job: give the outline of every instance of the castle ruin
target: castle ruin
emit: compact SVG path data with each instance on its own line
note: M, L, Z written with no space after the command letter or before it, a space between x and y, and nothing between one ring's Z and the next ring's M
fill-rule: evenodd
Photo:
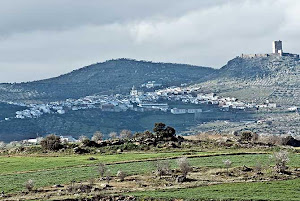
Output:
M273 54L278 54L282 56L283 52L282 47L282 41L278 40L280 41L273 41L272 45L273 49L273 53L272 51Z
M239 57L244 58L259 58L273 56L287 56L292 57L296 60L299 60L299 56L298 54L284 53L283 52L282 45L282 41L280 40L276 41L273 41L272 44L272 53L268 54L243 54Z

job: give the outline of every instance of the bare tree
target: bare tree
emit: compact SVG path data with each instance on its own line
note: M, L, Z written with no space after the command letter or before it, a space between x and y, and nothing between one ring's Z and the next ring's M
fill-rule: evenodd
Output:
M227 170L227 174L229 175L229 168L230 168L232 164L231 160L227 159L225 160L223 160L223 162Z
M164 175L168 174L170 171L170 165L169 161L165 160L157 160L154 164L156 168L156 173L160 178Z
M109 135L110 138L112 139L116 139L117 137L117 133L115 132L111 132Z
M98 171L101 177L104 177L105 173L107 170L107 168L105 164L101 163L99 163L98 167Z
M88 140L90 139L86 136L85 135L81 135L79 138L79 142L82 142L86 140Z
M282 151L281 149L281 151L273 153L272 157L275 161L275 167L278 172L285 172L287 168L288 170L287 163L289 162L289 158L288 153L287 151Z
M5 148L6 146L6 144L2 141L0 141L0 150Z
M100 131L96 131L92 137L91 140L95 142L103 140L103 136L104 136Z
M189 171L190 172L192 169L186 157L181 157L183 158L179 158L177 161L178 166L184 177L186 177Z
M25 187L28 191L32 191L34 187L34 181L30 179L26 182L25 183Z
M109 168L106 172L106 180L108 185L109 185L111 178L111 172Z
M132 136L132 132L129 130L124 129L124 131L123 129L120 133L120 137L124 139L130 139Z

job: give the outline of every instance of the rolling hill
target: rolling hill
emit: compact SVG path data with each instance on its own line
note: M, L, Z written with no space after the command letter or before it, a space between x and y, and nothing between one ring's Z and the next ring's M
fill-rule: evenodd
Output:
M25 83L11 84L0 84L0 101L35 102L45 102L63 100L70 98L78 98L94 94L122 94L129 93L129 91L133 85L138 86L148 81L156 81L161 82L164 86L196 83L206 80L207 76L215 72L216 70L206 67L201 67L183 64L161 63L157 63L127 59L118 59L116 60L112 60L87 66L63 75L54 78Z
M255 57L251 58L237 57L231 60L219 70L206 67L201 67L182 64L160 63L122 59L112 60L91 65L54 78L32 82L12 84L0 84L0 101L9 101L29 103L44 103L72 98L77 99L88 95L99 94L128 94L133 85L138 86L149 81L157 81L163 83L163 87L172 86L179 86L183 84L200 86L206 92L212 92L222 96L234 97L247 102L262 102L269 100L283 106L300 105L300 67L298 58L287 56L270 55L266 57ZM8 141L25 139L41 135L52 133L77 136L82 135L90 135L98 129L106 133L123 129L129 129L136 131L151 129L154 122L159 121L165 122L174 127L179 131L186 131L200 122L194 121L194 116L176 116L163 113L148 112L142 113L135 112L115 113L102 113L94 109L89 110L73 111L63 115L48 114L36 119L13 119L9 121L0 121L0 140ZM208 120L205 113L202 121L231 120L254 119L248 114L225 114L218 112L212 112ZM0 117L4 118L9 113L11 117L18 108L11 105L2 104Z

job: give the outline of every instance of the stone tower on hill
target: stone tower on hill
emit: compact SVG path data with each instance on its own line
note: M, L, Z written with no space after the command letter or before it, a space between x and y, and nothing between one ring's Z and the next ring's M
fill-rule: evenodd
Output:
M278 40L280 41L273 41L273 46L272 44L273 49L273 53L280 54L282 57L283 53L282 46L282 41Z
M295 61L300 62L299 59L299 55L297 54L287 53L283 53L282 45L282 41L278 40L279 41L273 41L272 46L273 49L272 53L258 54L243 54L239 57L247 59L255 58L272 57L282 57L282 56L286 57L286 56L294 58Z

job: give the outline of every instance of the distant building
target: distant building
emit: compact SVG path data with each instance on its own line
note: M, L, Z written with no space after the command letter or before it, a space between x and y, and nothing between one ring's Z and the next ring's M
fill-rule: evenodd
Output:
M77 142L77 141L74 137L70 136L60 136L61 141L64 142Z
M155 82L157 81L148 81L145 85L146 88L153 88L162 86L162 84L160 83Z
M190 109L184 109L176 108L172 108L171 111L172 114L183 114L187 113L192 114L201 113L202 111L203 110L198 108Z
M187 112L186 109L184 109L172 108L171 111L172 114L185 114Z
M191 114L196 113L201 113L202 111L202 109L187 109L187 113L193 113Z
M169 107L167 103L142 103L138 104L138 108L139 107L150 109L158 109L163 111L167 111Z
M134 87L136 86L133 86L130 93L131 96L141 96L145 93L141 90L139 90Z

